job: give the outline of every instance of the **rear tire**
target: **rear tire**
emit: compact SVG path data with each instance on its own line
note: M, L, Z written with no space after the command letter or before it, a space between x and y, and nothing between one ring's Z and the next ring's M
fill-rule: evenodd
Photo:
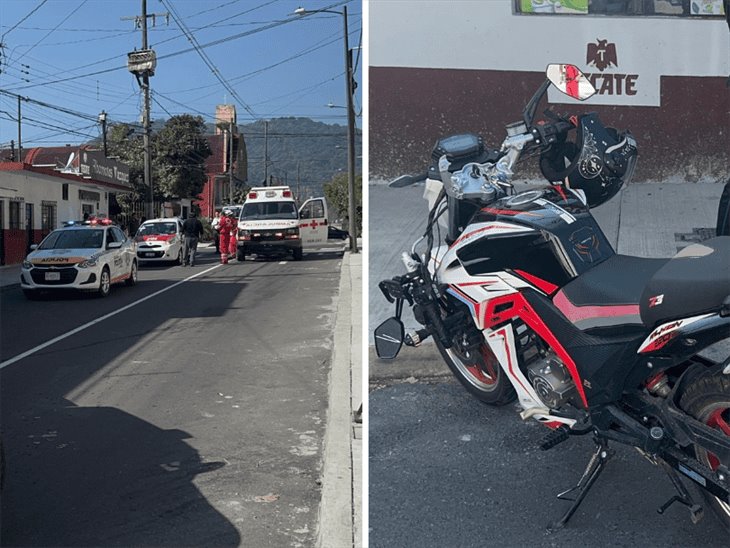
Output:
M437 347L443 358L455 376L471 395L483 403L495 406L505 405L515 400L517 395L487 343L483 341L480 349L481 355L468 362L465 357L460 355L455 344L449 349L444 348L438 339L434 338ZM469 362L474 362L474 365L469 365Z
M704 375L698 375L683 392L680 399L680 406L683 410L696 419L724 433L730 438L730 376L721 374L718 368L716 374ZM702 490L702 494L708 504L713 510L726 529L730 532L730 503L724 502ZM730 467L730 463L720 463L716 456L700 448L696 448L695 452L698 460L713 470L717 469L720 464Z
M303 256L303 249L301 248L295 248L293 251L293 259L297 261L302 260Z
M243 249L242 248L238 248L237 250L237 254L236 256L238 261L243 262L241 261L245 261L245 253Z

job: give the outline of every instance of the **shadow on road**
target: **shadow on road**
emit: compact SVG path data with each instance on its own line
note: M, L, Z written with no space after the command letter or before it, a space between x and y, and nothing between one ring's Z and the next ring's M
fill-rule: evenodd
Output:
M2 545L80 545L89 546L112 545L154 545L165 546L206 545L237 546L240 542L238 531L200 495L193 481L197 475L223 467L224 462L202 462L197 452L184 441L189 436L181 430L164 430L118 409L107 407L79 408L64 399L34 407L32 415L13 425L12 438L4 440L15 449L7 455L6 480L2 495Z
M179 294L170 290L154 302L167 315L145 313L143 307L121 312L118 323L94 325L82 332L82 336L66 339L0 371L0 400L3 446L6 458L5 477L1 500L1 545L65 546L118 546L239 546L242 539L234 526L208 502L193 482L198 475L224 467L225 461L206 462L186 440L192 436L179 429L164 430L119 408L75 406L69 394L105 369L104 377L113 376L121 365L129 367L129 361L120 357L150 340L150 336L184 331L186 320L208 317L214 322L226 313L227 305L249 286L246 282L212 279L192 281L197 300L187 299L181 307ZM172 355L169 369L155 374L175 375L177 366ZM144 379L149 372L133 370L133 378ZM185 344L195 345L198 341L189 341L180 345L180 351L191 351ZM65 301L70 310L85 303Z

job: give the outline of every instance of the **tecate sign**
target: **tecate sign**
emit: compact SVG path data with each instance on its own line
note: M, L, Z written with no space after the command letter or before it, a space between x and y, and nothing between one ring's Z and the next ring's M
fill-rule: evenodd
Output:
M639 68L634 66L628 67L621 60L619 44L604 38L597 38L595 41L581 44L587 54L583 72L598 92L588 100L588 104L650 106L660 106L660 76L648 66ZM578 102L551 88L548 95L550 103L576 103ZM625 56L636 60L638 56L634 54Z

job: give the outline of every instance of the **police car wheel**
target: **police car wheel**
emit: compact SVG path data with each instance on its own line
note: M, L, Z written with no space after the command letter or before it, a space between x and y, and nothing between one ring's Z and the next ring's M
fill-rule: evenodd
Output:
M97 291L97 295L102 298L108 296L110 292L111 282L109 269L105 266L102 271L100 276L100 280L99 287Z
M132 261L132 265L129 278L127 278L125 282L127 286L133 286L137 283L138 273L138 266L136 261Z

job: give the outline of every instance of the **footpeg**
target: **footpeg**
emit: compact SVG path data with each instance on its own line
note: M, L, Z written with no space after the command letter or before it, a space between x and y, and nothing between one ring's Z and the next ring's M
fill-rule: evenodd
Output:
M406 334L404 341L405 346L418 347L430 334L427 329L422 329L411 333Z
M561 425L561 426L549 432L543 439L539 446L541 450L546 451L567 440L570 435L570 428L565 425Z

